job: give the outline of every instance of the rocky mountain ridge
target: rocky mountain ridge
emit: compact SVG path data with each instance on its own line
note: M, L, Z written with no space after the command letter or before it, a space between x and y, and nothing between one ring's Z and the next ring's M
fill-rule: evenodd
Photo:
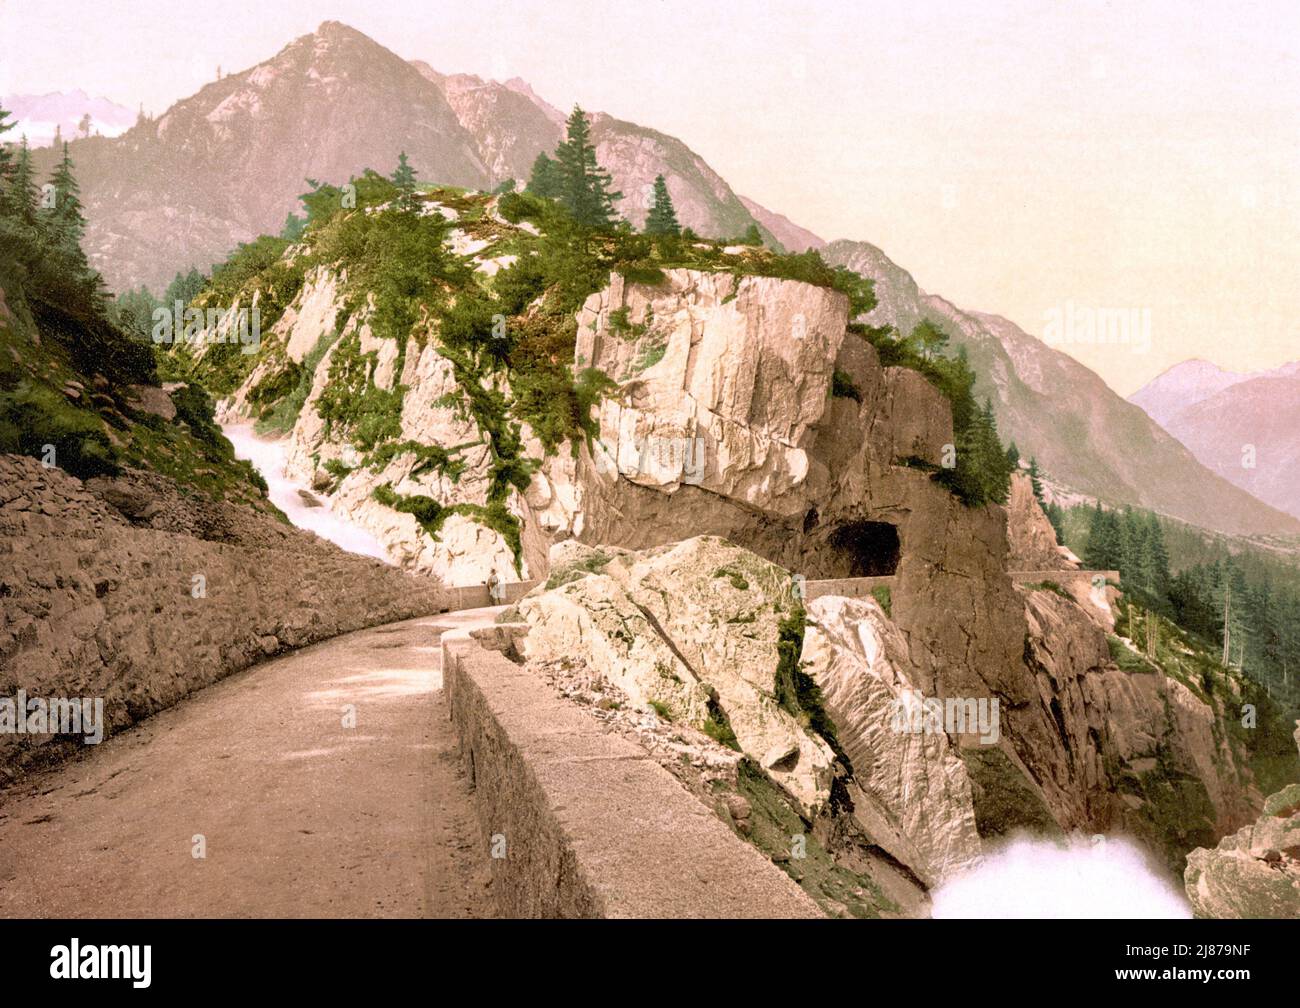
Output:
M238 242L278 230L310 178L339 184L367 166L388 167L404 149L424 180L487 190L507 178L526 179L536 153L554 148L564 117L521 81L498 82L440 73L420 62L408 63L353 29L327 21L258 67L225 77L117 139L93 138L72 144L89 221L87 252L114 288L145 282L159 290L178 269L220 261ZM932 317L969 349L1004 432L1038 460L1055 483L1106 502L1147 507L1202 526L1236 534L1300 534L1300 524L1207 472L1174 440L1125 405L1092 372L998 317L967 312L919 291L909 275L867 242L836 242L824 249L827 259L875 277L879 307L869 321L906 329L921 317ZM756 223L766 240L794 250L824 246L817 236L735 194L721 177L679 139L597 112L591 128L599 159L623 195L617 209L633 223L643 220L653 179L663 173L683 224L704 235L729 238Z

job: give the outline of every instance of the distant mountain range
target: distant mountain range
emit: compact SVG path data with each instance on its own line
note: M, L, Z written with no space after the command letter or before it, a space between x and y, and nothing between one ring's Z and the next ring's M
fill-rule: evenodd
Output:
M30 146L39 147L51 144L59 133L63 139L72 140L81 135L113 137L119 136L134 124L137 118L137 112L102 97L92 97L78 88L70 92L54 92L41 95L7 95L0 99L0 106L11 112L15 125L11 138L26 136Z
M978 377L977 395L993 400L1002 437L1015 441L1024 458L1033 456L1054 481L1084 495L1118 505L1129 504L1154 510L1201 527L1236 534L1295 534L1300 528L1294 519L1269 507L1222 476L1209 472L1189 451L1136 406L1122 399L1096 374L1069 355L1052 348L1001 316L962 310L942 298L924 293L909 273L890 260L880 249L864 242L835 241L821 251L826 260L875 279L879 306L866 320L907 332L924 317L939 323L958 343L965 345Z
M409 62L339 22L324 22L315 33L298 38L265 63L212 82L156 119L143 120L119 138L91 137L71 144L88 218L87 251L114 290L145 283L157 292L179 270L220 262L237 243L280 228L310 179L339 182L367 167L390 172L404 149L421 179L486 190L511 177L525 182L537 153L555 148L566 117L519 79L499 82L462 74L444 75L421 61ZM1116 504L1138 504L1222 532L1300 534L1300 522L1265 505L1199 464L1185 448L1073 358L1051 349L1003 318L965 311L920 290L908 273L866 242L827 242L792 221L742 197L682 140L593 110L590 120L598 158L624 196L616 209L635 224L644 221L654 176L664 174L682 224L713 238L739 236L753 223L768 242L794 252L816 247L828 259L876 278L879 304L870 321L908 329L923 316L939 320L968 351L981 378L980 392L994 401L1002 431L1062 485ZM38 167L52 167L52 151Z
M1300 516L1300 360L1271 371L1250 373L1229 372L1200 359L1187 361L1168 370L1130 397L1195 455L1202 464L1262 500L1293 515Z
M525 184L537 153L552 150L562 135L565 115L538 98L522 80L500 83L466 75L443 75L422 62L408 62L356 30L337 22L324 22L316 32L296 39L268 61L208 84L155 119L144 120L115 140L91 137L71 146L88 218L87 252L113 290L143 283L157 290L179 270L219 263L238 242L279 230L311 179L339 183L369 167L389 173L403 150L423 180L486 190L511 177ZM676 138L596 112L592 114L592 134L599 157L624 195L616 209L635 223L643 222L655 175L665 174L682 223L708 235L741 235L755 220L734 192L699 156ZM48 153L37 165L47 171L54 159Z

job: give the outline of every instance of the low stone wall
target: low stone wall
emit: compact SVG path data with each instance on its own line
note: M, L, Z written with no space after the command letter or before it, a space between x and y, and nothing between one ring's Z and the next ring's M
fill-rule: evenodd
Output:
M471 777L485 851L494 853L492 890L502 914L514 917L822 917L820 909L791 879L731 831L634 742L602 731L599 723L557 695L532 673L463 631L443 635L444 687L467 770ZM505 641L525 627L479 631L480 636Z
M447 607L443 592L430 580L413 577L380 562L344 552L328 542L243 507L224 507L221 516L235 541L212 541L184 533L134 525L118 510L67 473L22 456L0 455L0 700L15 704L20 690L29 698L101 698L106 737L214 682L286 648L295 648L360 628L436 612ZM0 732L0 785L25 768L49 765L85 746L80 736ZM167 499L159 518L171 522L186 502Z
M535 580L503 583L500 587L501 600L493 601L486 585L457 586L444 589L446 611L455 611L486 607L498 604L513 604L542 582Z
M871 595L874 589L883 587L893 589L897 580L897 576L882 576L805 581L803 585L803 599L805 604L824 596L833 596L853 598L862 598Z

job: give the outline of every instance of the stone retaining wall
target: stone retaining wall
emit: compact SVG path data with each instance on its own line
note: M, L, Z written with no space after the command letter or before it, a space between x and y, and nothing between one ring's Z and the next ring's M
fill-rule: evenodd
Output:
M1111 570L1033 570L1009 572L1009 576L1014 583L1021 585L1049 582L1061 585L1081 583L1085 586L1091 586L1094 578L1101 577L1112 584L1118 584L1120 580L1120 572Z
M493 858L493 893L501 913L514 917L822 917L819 907L785 874L736 835L634 742L602 731L599 723L559 696L532 673L463 631L443 635L444 687L466 767L472 781L484 848L505 855ZM526 627L478 631L479 637L504 641Z
M448 607L443 593L431 579L413 577L383 563L346 552L319 538L238 505L219 509L231 541L212 541L184 533L136 525L72 475L22 456L0 455L0 698L14 703L20 689L29 698L102 698L105 735L115 733L219 679L282 650L307 645L351 630L437 612ZM0 732L0 785L27 767L47 766L85 746L81 737ZM163 497L159 519L171 522L194 502Z

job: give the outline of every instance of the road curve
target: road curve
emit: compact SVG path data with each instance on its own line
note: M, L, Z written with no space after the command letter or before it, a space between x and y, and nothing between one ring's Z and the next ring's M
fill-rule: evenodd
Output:
M480 851L466 778L461 774L442 690L439 638L444 630L491 621L499 609L482 609L417 619L352 633L274 659L224 679L89 751L87 755L0 794L0 917L471 917L491 915L486 851Z

